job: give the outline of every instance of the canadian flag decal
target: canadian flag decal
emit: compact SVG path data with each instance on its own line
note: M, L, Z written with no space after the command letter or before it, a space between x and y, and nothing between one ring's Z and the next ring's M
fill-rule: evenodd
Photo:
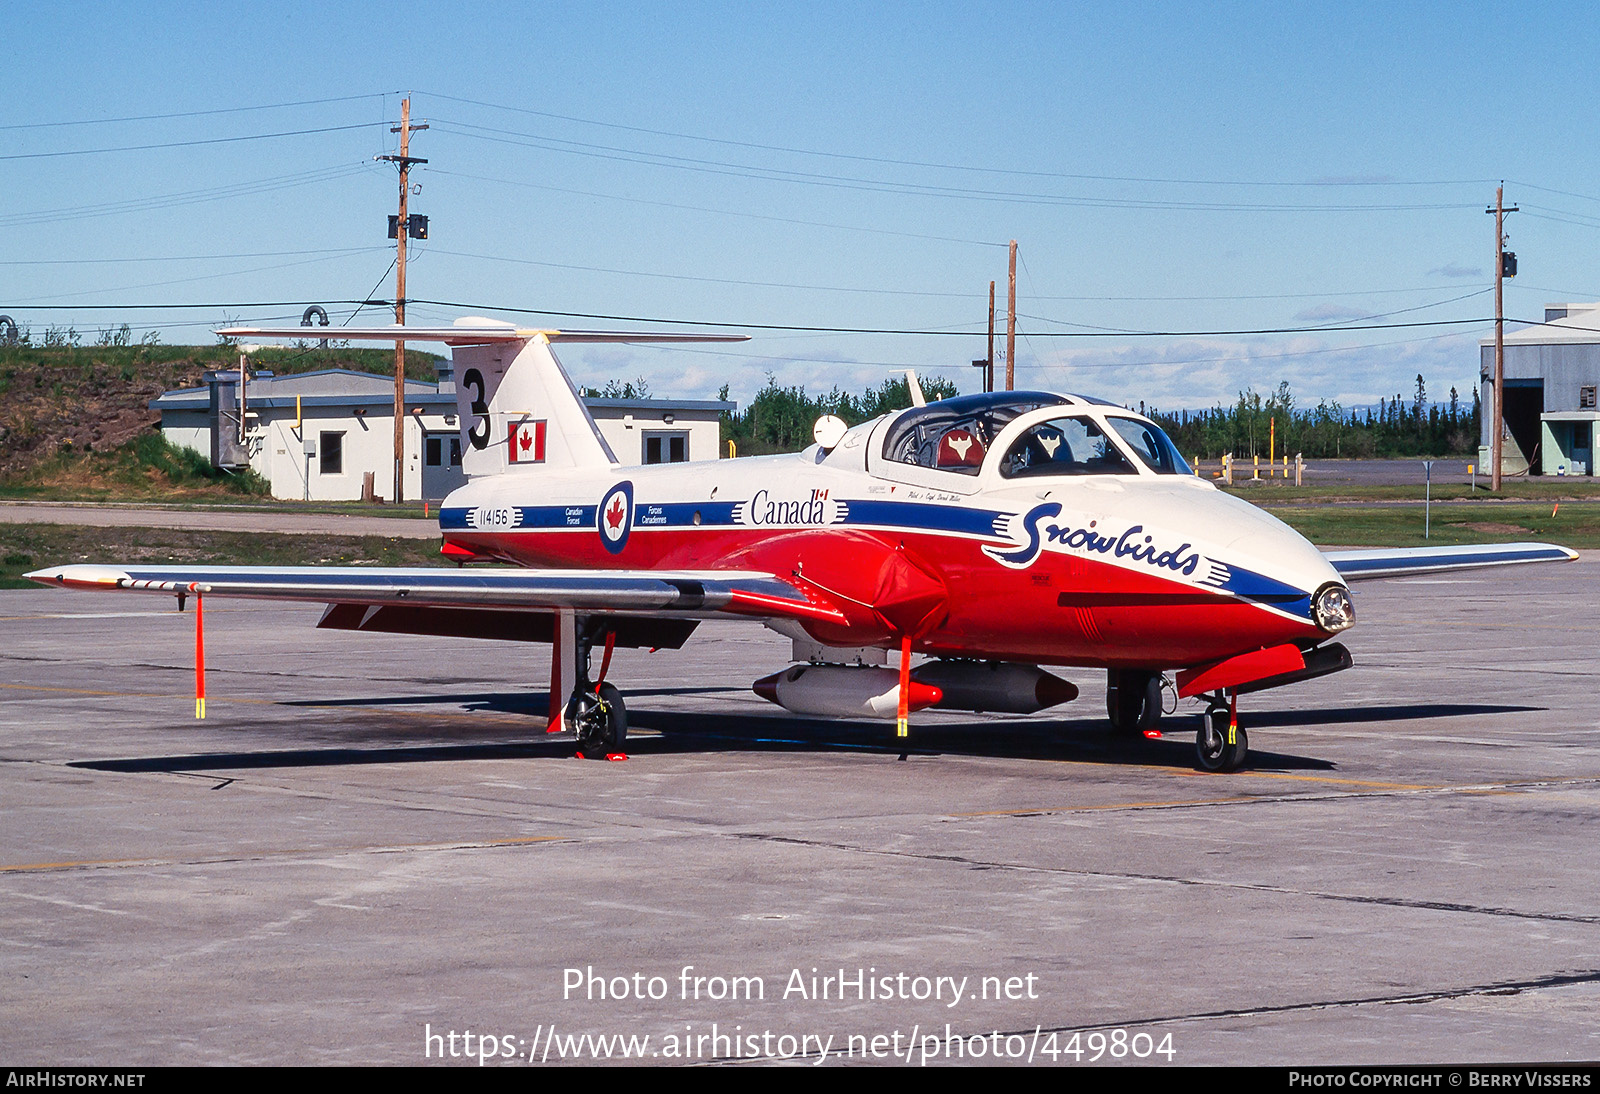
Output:
M509 463L543 463L545 459L547 420L536 420L514 423L510 426L509 441Z

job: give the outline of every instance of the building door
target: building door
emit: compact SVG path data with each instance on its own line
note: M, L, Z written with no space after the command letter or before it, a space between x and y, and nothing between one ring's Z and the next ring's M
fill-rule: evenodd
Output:
M423 441L423 473L422 490L423 498L429 500L442 500L452 491L465 484L466 478L461 468L460 434L457 430L452 432L425 433Z
M1541 437L1541 417L1544 411L1543 380L1527 381L1507 381L1505 385L1505 400L1504 419L1505 425L1529 465L1529 474L1540 474L1541 457L1538 451Z
M1573 423L1572 454L1574 466L1574 474L1595 475L1592 446L1593 423L1588 421Z

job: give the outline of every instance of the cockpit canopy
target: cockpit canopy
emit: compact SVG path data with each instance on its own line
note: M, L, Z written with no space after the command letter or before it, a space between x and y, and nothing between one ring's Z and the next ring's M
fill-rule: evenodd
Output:
M1103 401L1045 393L1012 391L955 397L904 412L895 418L885 436L882 452L886 461L975 476L983 466L995 442L1014 420L1032 412L1059 407L1061 411L1031 425L1009 441L997 464L1001 477L1109 475L1137 475L1141 466L1156 474L1191 474L1190 468L1159 426Z
M1011 391L959 396L904 412L895 419L884 440L883 455L887 461L976 475L993 441L1009 423L1022 414L1045 407L1070 402L1064 397L1048 393Z

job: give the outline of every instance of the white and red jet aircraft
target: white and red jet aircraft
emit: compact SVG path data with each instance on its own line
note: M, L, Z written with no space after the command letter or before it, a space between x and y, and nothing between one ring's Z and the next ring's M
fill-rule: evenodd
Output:
M551 728L572 730L586 756L616 751L627 731L622 697L604 678L614 645L679 648L702 619L735 617L761 622L794 639L796 665L754 682L757 693L801 715L896 718L903 737L909 711L926 708L1030 713L1076 697L1077 689L1040 665L1105 668L1109 719L1122 732L1150 731L1163 712L1164 689L1208 702L1196 743L1201 768L1228 771L1244 760L1248 740L1237 719L1237 695L1333 673L1352 664L1346 648L1331 639L1354 622L1347 580L1439 569L1576 558L1569 549L1543 544L1322 553L1277 519L1196 477L1158 425L1122 407L1076 396L1016 391L953 397L848 428L835 418L818 422L817 444L795 455L622 468L550 348L553 342L731 341L741 336L535 330L470 318L448 328L233 328L220 333L240 337L436 341L452 345L467 482L439 510L444 554L459 561L513 564L442 569L68 565L35 571L31 579L70 588L275 598L328 603L320 627L552 642ZM589 679L593 646L605 650L597 679ZM887 667L887 650L900 650L899 672Z

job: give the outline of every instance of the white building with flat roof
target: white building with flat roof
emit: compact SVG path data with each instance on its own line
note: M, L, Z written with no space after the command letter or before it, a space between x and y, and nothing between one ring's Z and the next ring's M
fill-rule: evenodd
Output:
M207 372L205 386L166 392L149 405L161 414L161 430L170 443L206 454L219 466L252 469L270 483L273 497L306 500L359 500L369 473L377 498L393 494L393 380L383 375L340 369L279 376L263 371L248 376L240 415L237 370ZM589 398L584 401L611 450L622 465L716 459L720 456L720 415L737 407L730 401ZM405 498L439 500L466 481L460 470L462 436L453 384L447 374L440 383L407 380L405 390L403 489Z

